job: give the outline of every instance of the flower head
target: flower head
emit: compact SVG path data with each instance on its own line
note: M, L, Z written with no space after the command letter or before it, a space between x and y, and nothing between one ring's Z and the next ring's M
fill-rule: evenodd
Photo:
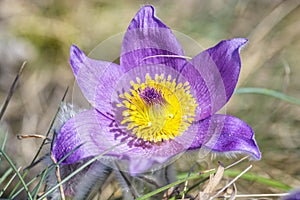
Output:
M90 59L77 47L73 45L70 51L70 63L78 84L87 100L91 103L93 109L81 112L66 122L60 130L53 146L54 157L59 160L78 146L82 145L63 161L67 164L74 163L82 159L98 155L112 146L116 146L108 155L129 161L129 171L133 174L142 172L149 168L153 163L162 163L177 154L185 151L204 147L216 152L223 152L246 153L256 159L260 159L260 153L255 141L253 132L250 126L236 117L215 113L223 107L231 97L237 82L241 65L240 60L239 50L248 40L241 38L222 41L215 46L200 53L190 60L186 60L180 45L170 29L156 17L152 6L144 6L138 12L130 24L123 40L120 58L120 65L104 61Z

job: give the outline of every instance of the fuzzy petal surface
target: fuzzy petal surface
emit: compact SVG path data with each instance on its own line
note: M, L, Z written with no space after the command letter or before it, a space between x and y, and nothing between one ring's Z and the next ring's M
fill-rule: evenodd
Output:
M120 159L125 159L129 161L129 171L131 174L135 174L143 172L149 168L154 163L163 163L171 157L188 149L188 148L192 142L192 135L197 133L198 127L192 126L190 130L185 132L181 136L171 140L159 143L155 143L151 145L144 144L144 142L139 140L134 140L128 137L128 134L124 134L121 129L117 128L116 122L106 117L96 110L88 110L78 114L65 123L58 134L52 150L55 158L58 161L74 149L77 149L63 161L62 164L70 164L75 163L83 159L99 155L109 148L114 147L107 155L111 156L115 156Z
M197 119L199 120L204 119L221 109L228 101L232 95L237 83L239 75L241 64L239 50L247 41L247 39L238 38L222 41L215 46L204 51L196 56L182 68L181 73L190 84L192 89L196 95L196 98L199 106L198 107L199 114Z
M261 159L261 154L254 138L254 133L251 127L247 124L241 120L235 117L227 115L216 114L192 126L198 126L198 132L194 139L192 144L189 149L197 149L203 147L210 149L213 151L223 153L242 153L251 155L255 159Z
M144 64L164 64L175 69L179 69L185 64L186 59L179 57L183 55L183 51L181 47L176 38L170 29L161 21L155 16L155 9L151 6L144 6L138 11L136 15L131 22L125 34L123 41L120 60L120 65L127 71L137 66Z
M88 58L79 48L74 45L72 45L70 49L70 63L74 74L78 84L81 90L88 101L96 108L101 112L105 114L110 113L112 109L111 104L111 95L113 92L118 80L123 74L123 73L119 65L112 63Z

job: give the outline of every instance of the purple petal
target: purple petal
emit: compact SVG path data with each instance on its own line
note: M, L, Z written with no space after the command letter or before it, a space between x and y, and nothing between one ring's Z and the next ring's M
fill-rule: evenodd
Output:
M52 150L54 156L57 161L61 160L65 156L69 153L73 151L73 153L66 158L62 163L65 164L70 164L75 163L82 159L101 154L101 150L100 147L96 146L94 142L92 137L95 132L100 133L107 130L105 126L102 130L99 125L95 116L95 110L89 110L78 114L74 117L67 121L59 131L55 140Z
M115 64L108 62L90 59L77 47L74 45L72 45L70 51L70 63L76 79L81 90L88 101L96 108L103 113L108 113L112 110L111 106L111 95L113 92L118 80L122 75L121 67Z
M240 47L244 45L247 41L247 39L237 38L234 39L222 41L214 47L208 49L194 57L190 62L185 65L181 71L182 75L188 80L192 88L196 94L196 98L198 102L198 109L200 113L198 116L199 121L215 113L225 105L232 95L237 83L241 65L239 51Z
M293 191L290 193L290 194L282 198L282 200L300 200L300 189L298 189Z
M170 29L162 22L154 16L155 9L151 6L143 6L138 12L131 22L126 32L124 37L122 46L120 62L122 67L127 71L133 68L142 64L164 64L173 68L178 69L184 65L186 61L182 58L183 52L180 45Z
M241 120L235 117L226 115L222 115L216 114L202 121L197 124L199 133L195 137L190 149L195 149L199 148L203 146L212 150L212 151L226 153L245 153L250 155L256 159L261 159L261 154L254 138L254 133L250 126Z
M177 154L186 150L191 144L193 136L197 131L191 129L187 131L181 136L171 140L160 143L152 144L143 142L139 140L133 139L123 132L117 126L116 122L107 118L96 110L89 110L78 114L65 123L59 132L56 139L52 150L55 158L58 162L60 160L71 151L81 145L77 150L76 150L61 163L66 164L71 164L83 159L99 155L109 148L115 147L105 155L115 156L121 159L126 159L130 161L129 169L131 174L141 173L150 168L153 163L163 163L169 158ZM199 127L192 126L195 130ZM137 165L139 161L141 165Z

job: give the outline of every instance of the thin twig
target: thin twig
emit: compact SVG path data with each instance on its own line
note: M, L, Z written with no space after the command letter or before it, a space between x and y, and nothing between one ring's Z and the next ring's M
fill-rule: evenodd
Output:
M184 188L182 196L182 200L186 199L185 198L185 195L187 192L188 180L186 180L184 186Z
M245 194L235 195L236 198L252 198L259 197L257 198L268 197L281 197L286 196L290 193L278 193L276 194ZM222 198L228 198L231 196L225 195L223 196L219 196Z
M9 90L8 94L4 103L1 109L0 114L0 122L6 110L12 96L16 88L20 75L21 75L24 68L26 64L26 61L24 61L19 70L18 73L15 78Z
M47 138L48 140L50 139L46 137L46 136L38 134L28 134L30 135L23 134L25 135L21 134L18 134L17 137L17 139L22 140L22 139L33 138L37 138L46 140Z
M238 164L248 158L250 157L248 156L246 156L237 161L225 167L225 171L226 170Z
M213 196L209 198L211 199L214 199L215 198L219 195L227 188L231 185L244 174L252 168L252 165L251 165L248 167L243 171L236 177L226 185Z
M246 156L237 161L229 165L224 168L226 170L240 163L246 159L250 157L248 156ZM204 171L199 172L199 175L208 173L217 170L215 168L211 168L213 169L209 169Z
M53 155L51 151L51 159L56 166L56 172L57 182L59 183L61 182L60 169L59 165L57 164L56 160ZM59 184L59 189L61 197L62 200L65 200L64 190L63 188L63 184L61 184L60 186Z
M236 199L237 192L237 188L235 183L233 183L233 192L230 196L229 200L232 200Z

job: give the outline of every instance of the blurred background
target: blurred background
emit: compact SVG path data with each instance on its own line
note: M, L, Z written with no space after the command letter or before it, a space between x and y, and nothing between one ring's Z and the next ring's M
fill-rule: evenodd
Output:
M69 1L65 0L0 0L0 106L4 102L10 87L23 61L27 62L17 88L0 125L0 145L4 134L8 132L8 142L5 150L14 160L17 165L24 167L29 164L41 143L40 139L17 140L16 134L45 134L55 113L66 88L70 86L71 90L67 97L67 101L71 101L71 96L74 79L69 63L69 48L71 44L75 44L88 53L101 42L114 35L125 31L132 18L141 6L145 4L153 4L156 8L156 15L172 29L191 37L204 48L212 47L221 40L236 37L245 37L249 39L249 44L241 51L242 63L242 69L238 87L260 87L276 90L300 99L300 55L300 1L296 0L215 0L205 1L191 0L137 1L129 0L125 1L93 0L88 1L78 0ZM281 181L293 187L300 187L300 107L295 105L266 96L253 94L238 94L233 96L226 108L227 114L234 115L242 119L252 126L255 131L258 144L262 152L262 160L253 163L254 167L251 171L265 177ZM261 187L255 183L241 182L239 188L250 193L266 193L281 192L273 188ZM6 170L7 164L0 162L0 175ZM119 50L121 46L111 48ZM120 52L110 52L116 55ZM189 46L183 44L185 49Z

